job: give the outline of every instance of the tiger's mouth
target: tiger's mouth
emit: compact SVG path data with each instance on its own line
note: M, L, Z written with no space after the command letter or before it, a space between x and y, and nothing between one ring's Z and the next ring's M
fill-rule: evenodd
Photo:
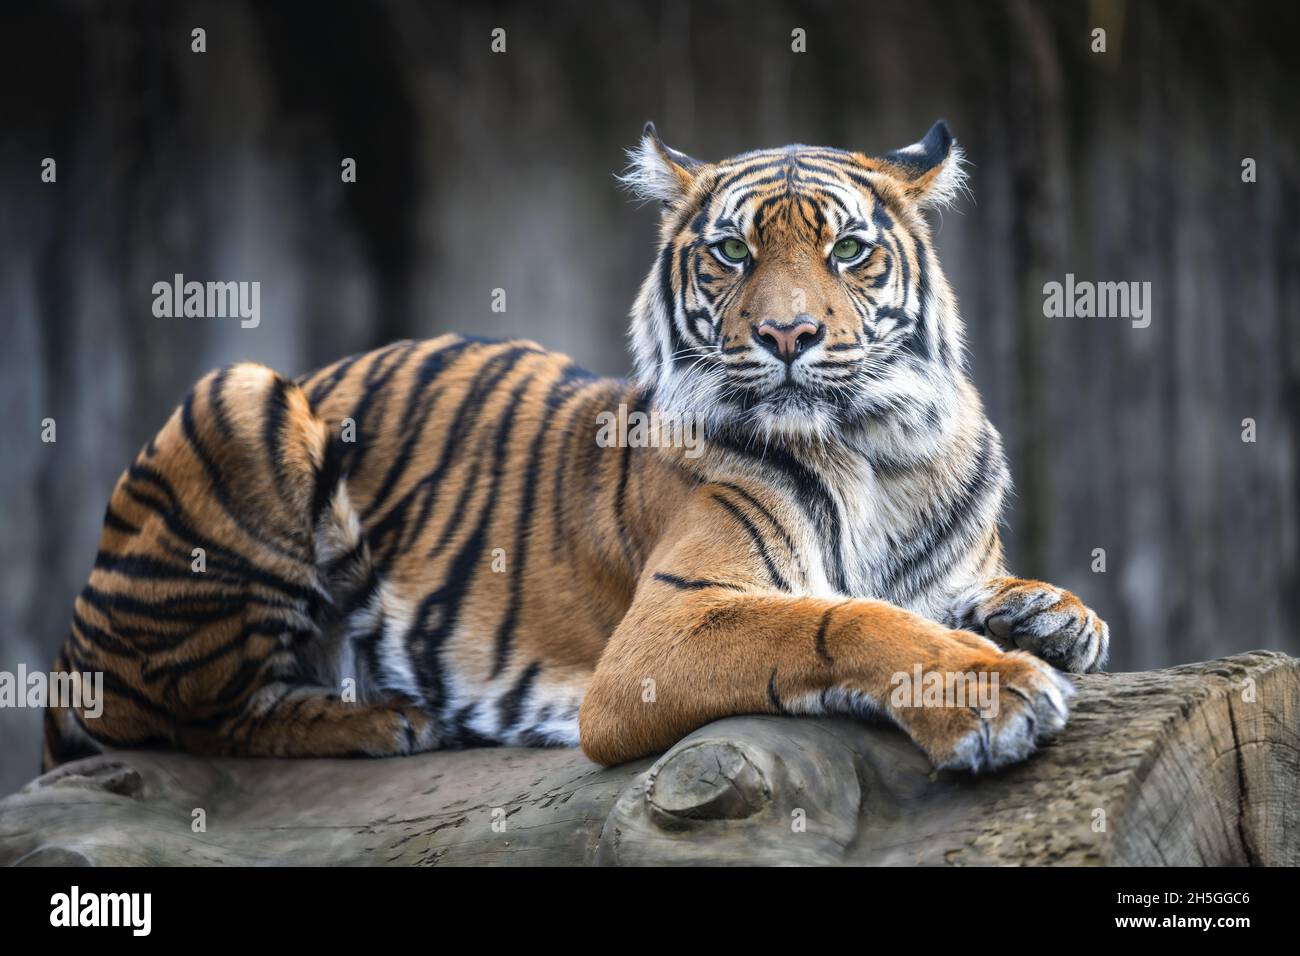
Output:
M765 405L785 407L795 407L803 405L836 404L849 398L847 390L841 387L796 376L787 370L785 376L775 381L748 384L735 393L743 409L750 409Z
M744 389L734 397L738 418L767 431L779 424L779 431L805 433L822 431L827 423L838 418L851 404L850 396L841 390L806 382L799 382L796 378L788 376L776 384Z
M859 419L858 406L871 399L863 393L867 380L853 363L838 363L832 377L796 363L784 368L767 367L767 374L758 373L748 359L739 367L721 362L697 364L686 377L677 380L673 389L660 394L683 415L701 417L710 432L743 434L762 441L784 438L803 440L828 440Z

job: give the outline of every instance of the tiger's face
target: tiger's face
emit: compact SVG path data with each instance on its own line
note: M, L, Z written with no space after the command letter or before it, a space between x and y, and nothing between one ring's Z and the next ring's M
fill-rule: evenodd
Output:
M714 164L703 164L665 146L650 125L623 181L640 195L664 203L660 253L634 308L633 336L639 380L654 391L657 405L671 416L701 420L707 433L729 428L761 437L829 437L895 411L919 408L934 401L937 376L959 359L961 331L952 296L932 254L923 208L948 200L961 185L960 155L945 125L938 122L921 142L878 159L834 149L798 146L752 152Z

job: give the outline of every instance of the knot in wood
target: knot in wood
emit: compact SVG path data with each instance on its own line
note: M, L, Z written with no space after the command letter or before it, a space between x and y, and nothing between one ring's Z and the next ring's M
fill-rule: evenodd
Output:
M660 765L651 771L645 788L645 801L652 817L662 827L671 828L693 820L738 820L752 815L771 801L771 789L762 772L736 744L719 741L704 741L668 754Z

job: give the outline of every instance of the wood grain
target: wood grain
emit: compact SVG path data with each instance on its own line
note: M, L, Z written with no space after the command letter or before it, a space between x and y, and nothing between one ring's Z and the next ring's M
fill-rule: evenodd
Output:
M0 802L0 864L187 865L224 864L389 865L906 864L935 865L1297 865L1300 855L1300 660L1264 651L1152 672L1082 676L1070 723L1061 737L1025 764L985 778L934 770L898 730L847 719L735 717L700 728L659 758L602 770L574 750L483 749L382 760L206 760L183 754L126 751L66 765ZM203 810L206 831L194 832L195 810Z

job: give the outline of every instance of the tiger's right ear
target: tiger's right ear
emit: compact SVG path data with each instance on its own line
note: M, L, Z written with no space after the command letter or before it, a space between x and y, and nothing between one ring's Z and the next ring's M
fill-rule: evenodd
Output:
M965 155L943 120L937 120L922 140L904 148L895 150L876 160L868 159L868 163L886 173L901 185L903 193L923 207L946 207L966 188Z
M628 150L629 168L617 178L621 185L643 201L658 201L668 208L685 198L704 164L663 144L652 121L644 126L641 140L637 147Z

